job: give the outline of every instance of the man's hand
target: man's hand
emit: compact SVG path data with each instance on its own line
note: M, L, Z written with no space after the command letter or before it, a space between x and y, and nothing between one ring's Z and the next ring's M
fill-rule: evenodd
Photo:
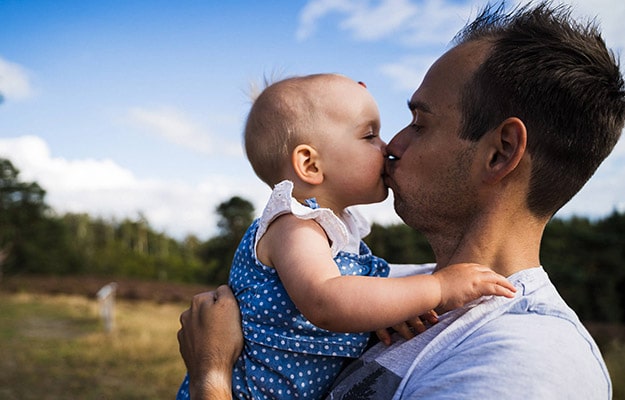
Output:
M235 298L228 286L222 285L214 291L202 293L194 296L190 308L184 311L180 316L181 328L178 332L179 349L188 371L190 382L189 389L192 400L211 399L231 399L231 389L232 369L243 347L243 339L239 309Z

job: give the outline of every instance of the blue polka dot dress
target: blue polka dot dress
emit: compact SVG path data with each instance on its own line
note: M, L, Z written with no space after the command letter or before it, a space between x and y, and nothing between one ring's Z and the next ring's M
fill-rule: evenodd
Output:
M294 398L319 399L325 395L346 360L359 357L367 344L370 333L335 333L316 327L301 314L290 299L275 270L259 262L256 257L256 245L272 221L280 215L291 213L303 219L314 219L323 227L331 242L334 259L342 275L388 276L389 268L385 261L372 255L370 250L361 240L369 231L369 224L354 210L346 211L339 219L331 210L318 208L313 199L307 201L307 206L303 206L292 198L292 182L284 181L276 186L261 217L253 222L241 242L235 254L230 274L229 284L239 302L245 343L244 349L235 366L233 376L233 397L243 399L289 399ZM188 399L188 378L185 379L178 393L177 399Z

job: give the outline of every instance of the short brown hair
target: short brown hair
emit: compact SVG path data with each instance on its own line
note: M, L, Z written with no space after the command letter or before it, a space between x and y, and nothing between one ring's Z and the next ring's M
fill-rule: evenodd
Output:
M455 38L456 45L478 40L491 43L490 51L465 88L462 97L463 123L461 137L477 141L485 132L496 127L508 117L518 117L525 123L528 133L528 151L532 160L530 187L527 200L529 209L537 216L550 217L579 191L613 149L621 134L625 118L625 88L618 61L612 52L608 50L594 21L583 24L572 20L567 6L552 7L550 2L543 2L533 6L529 5L505 13L503 4L496 7L487 6L477 18L463 29Z

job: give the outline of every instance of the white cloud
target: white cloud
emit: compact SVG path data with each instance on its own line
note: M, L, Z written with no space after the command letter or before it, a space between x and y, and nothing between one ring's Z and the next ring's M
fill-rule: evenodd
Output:
M356 40L369 41L391 40L410 49L419 49L419 57L409 57L399 60L390 60L377 68L390 79L392 87L397 90L414 90L433 61L438 57L457 31L464 25L474 7L456 2L437 0L429 0L418 2L408 0L354 1L310 0L300 14L300 23L297 34L298 39L304 39L313 35L320 21L332 14L339 14L339 28L347 32ZM432 54L429 58L423 54ZM411 50L412 54L418 50Z
M169 142L205 155L212 155L219 153L237 156L241 155L240 145L224 140L215 140L214 136L209 133L181 111L171 107L163 107L151 109L137 107L129 110L129 116L131 123L144 129L164 139Z
M439 56L438 54L429 57L422 55L418 57L408 57L398 61L384 64L379 67L380 72L391 80L394 89L402 91L412 91L417 87L418 87L428 69Z
M47 193L46 202L58 213L86 213L91 216L120 221L126 218L135 219L142 213L153 228L180 239L192 233L205 240L215 234L217 221L215 210L220 203L238 195L253 202L257 215L261 212L269 195L269 188L254 176L239 177L230 175L225 171L223 175L214 174L207 176L197 185L174 181L154 179L138 179L132 172L110 160L95 160L91 159L69 160L51 155L48 144L38 136L22 136L13 138L0 138L0 157L9 159L20 171L19 180L26 182L36 181ZM363 207L363 213L372 221L383 223L400 222L393 210L391 199L383 203Z
M131 172L120 167L110 160L94 160L90 159L71 161L60 158L52 158L48 146L41 138L34 136L23 136L17 138L0 140L0 155L8 159L20 169L20 177L25 180L35 180L44 187L51 185L61 191L88 190L106 190L129 186L136 184Z
M210 154L214 151L214 146L209 135L202 133L197 125L195 124L181 112L172 108L164 107L157 109L137 108L130 109L129 114L130 120L137 125L145 128L151 132L172 143L198 151L201 153Z
M623 16L625 16L625 2L618 0L595 0L591 1L583 0L570 0L565 3L573 5L573 15L586 18L592 18L596 17L596 21L598 22L607 45L612 48L625 49L625 26L623 23Z
M4 98L20 100L27 99L33 95L33 91L28 74L25 68L15 63L6 60L0 57L0 93Z
M387 0L381 2L376 6L368 8L355 8L353 13L347 16L345 20L340 24L341 28L352 32L355 38L363 40L376 40L387 36L401 29L401 27L418 17L418 7L407 0Z
M179 239L191 233L205 239L215 233L216 223L215 209L218 204L235 195L256 200L257 211L262 206L268 195L268 188L254 177L237 177L217 175L208 176L197 186L185 183L155 179L138 179L132 172L110 160L95 160L91 159L71 160L53 156L44 140L35 136L23 136L14 138L0 138L0 157L9 159L20 171L20 180L29 182L36 181L47 193L46 202L58 213L87 213L93 217L112 219L137 218L139 213L143 213L153 228L164 231Z
M439 0L429 0L420 2L414 16L405 25L398 40L405 45L412 48L426 47L432 45L437 46L439 50L447 45L460 28L462 28L470 17L472 12L477 11L477 7L470 4L459 4L455 2Z
M463 3L447 0L427 0L421 1L399 0L363 1L353 0L334 1L330 0L310 0L301 11L297 37L301 40L313 35L321 21L331 15L339 15L338 27L349 33L356 40L371 41L390 40L412 49L417 49L439 56L459 29L476 14L485 3L476 1L468 1ZM573 5L573 14L579 18L592 18L596 16L608 46L622 53L625 48L625 26L622 22L622 17L625 13L625 2L616 0L598 0L590 2L579 0L565 0L561 3ZM415 83L420 81L428 65L435 57L427 58L427 63L417 59L391 60L379 69L391 79L396 89L414 89ZM524 4L529 1L521 1L516 3Z
M320 21L332 13L340 15L339 27L352 35L355 39L369 41L380 40L389 37L407 45L420 47L433 43L447 43L458 28L462 26L469 14L471 7L454 2L438 0L429 0L418 2L407 0L357 1L310 0L305 6L300 15L297 38L301 40L308 38L314 34Z
M299 26L296 34L297 40L303 40L311 36L315 33L317 26L319 20L329 14L335 12L347 13L352 12L358 9L358 2L350 0L313 0L308 2L302 10L299 17Z

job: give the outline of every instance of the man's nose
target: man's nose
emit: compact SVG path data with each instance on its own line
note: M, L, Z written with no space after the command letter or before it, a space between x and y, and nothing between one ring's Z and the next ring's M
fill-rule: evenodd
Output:
M395 160L399 158L394 151L395 151L395 147L392 139L386 147L385 146L384 156L387 160L391 161Z
M403 152L406 146L406 135L404 135L405 130L401 130L393 137L386 147L386 153L385 157L390 161L396 160L400 159Z

